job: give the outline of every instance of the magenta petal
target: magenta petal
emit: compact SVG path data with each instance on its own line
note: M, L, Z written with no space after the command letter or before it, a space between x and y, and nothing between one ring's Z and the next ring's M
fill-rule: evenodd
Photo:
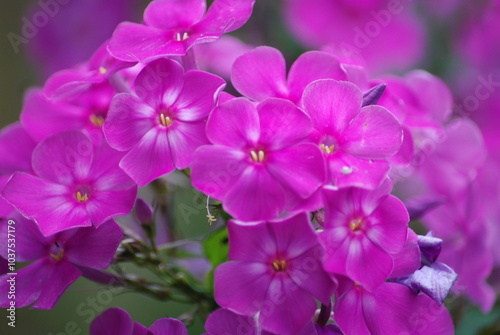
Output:
M93 192L90 199L86 203L86 208L92 222L97 227L107 220L114 217L124 216L130 213L134 205L137 193L137 189L133 187L125 190L103 191L99 191Z
M332 157L329 157L327 162L333 183L339 187L353 186L373 190L380 186L390 170L390 164L384 160L373 160L356 158L342 153L339 153Z
M98 228L91 227L78 229L76 232L63 241L64 253L65 257L72 263L96 269L104 270L109 266L121 241L123 234L120 228L116 222L111 220L104 223ZM61 240L65 239L65 234L70 235L71 232L62 232Z
M384 158L394 155L400 148L403 138L402 128L397 120L388 110L381 106L375 105L363 107L360 112L352 121L342 137L342 146L343 150L354 156L373 159Z
M242 172L247 166L247 155L240 150L216 145L211 146L207 145L197 149L193 157L191 175L192 183L194 187L216 199L222 200L229 189L239 179Z
M372 335L365 324L362 301L362 288L353 288L340 297L339 301L335 304L334 315L335 322L339 325L340 329L346 334L367 335Z
M233 310L245 315L251 316L257 313L261 308L265 298L272 278L268 264L245 262L229 262L221 265L215 270L215 299L220 306Z
M241 332L248 335L253 335L257 334L256 323L253 317L239 315L227 309L222 309L217 309L217 310L210 314L205 323L205 328L209 335L231 334Z
M194 31L199 33L206 34L210 36L216 36L220 37L223 33L231 32L241 27L250 17L255 0L215 0L210 7L202 21L201 21L193 27Z
M322 248L318 245L303 253L291 262L290 263L291 267L289 273L291 279L304 290L308 292L322 303L328 305L331 301L331 297L335 289L335 285L330 276L323 269L321 258L323 254Z
M144 60L158 58L165 55L185 55L185 49L183 43L173 40L173 36L169 36L165 31L144 25L127 22L123 22L117 26L109 43L108 48L109 52L116 58L123 61L133 62L144 61Z
M122 92L114 97L109 108L105 124L103 126L103 130L107 140L112 147L118 150L124 151L130 149L139 142L142 137L152 128L157 124L154 118L156 114L155 110L136 97Z
M27 171L31 170L31 158L32 152L36 145L36 143L29 135L19 122L16 122L2 129L0 133L0 157L2 157L0 164L0 175L5 175L14 173L16 171Z
M287 276L282 276L278 275L271 281L267 294L265 303L259 315L259 322L263 329L278 334L294 334L299 330L305 327L307 322L311 320L316 309L316 302L309 294L299 287Z
M304 92L302 104L307 114L311 117L314 128L322 133L331 134L337 134L341 133L347 128L351 121L360 112L362 101L362 94L359 88L352 83L327 79L322 79L314 82L307 86Z
M265 263L269 261L271 257L277 253L276 242L270 233L270 224L265 223L250 225L244 222L235 220L230 220L227 226L229 235L229 239L231 242L229 250L229 260L235 260L253 262L255 261Z
M272 236L274 237L277 250L274 252L287 259L298 257L312 248L318 246L318 242L316 234L313 229L312 225L308 216L305 212L302 212L286 219L282 219L267 224ZM297 235L302 238L297 239Z
M30 305L39 297L47 277L51 271L52 264L50 258L43 258L17 271L17 275L15 276L16 296L15 303L16 301L16 308L24 307ZM11 275L6 274L0 277L0 306L5 308L10 307L10 299L8 299L10 287L10 283L6 280L13 278Z
M312 126L310 118L290 101L281 99L269 98L262 102L257 106L260 122L261 135L260 136L260 143L265 144L268 150L279 150L293 145L307 137L312 132Z
M281 52L274 48L262 46L246 53L238 58L233 65L231 80L235 88L242 94L254 100L260 101L270 97L282 97L284 98L288 96L288 92L286 80L286 67L285 60Z
M172 159L176 168L179 169L184 169L191 166L193 155L196 149L201 146L209 143L205 133L205 129L206 123L202 121L188 123L179 120L167 130L167 134L168 140L171 150Z
M156 0L149 4L144 13L144 20L147 25L164 30L169 30L179 28L186 28L198 22L203 16L206 10L206 0L185 0L181 1L163 0Z
M90 335L133 335L134 324L131 318L128 313L124 310L120 308L110 308L104 312L94 319L90 327Z
M63 260L56 263L51 269L43 285L41 293L39 297L32 308L43 309L52 309L59 299L69 286L81 276L81 271L77 269L74 265L66 261Z
M76 199L72 200L72 195L68 187L52 183L28 174L19 173L15 173L4 188L2 195L12 204L25 216L33 219L38 224L43 235L48 236L60 231L76 227L90 226L91 224L84 206L76 204Z
M401 250L395 255L393 255L394 266L390 276L392 278L396 277L400 277L409 275L413 273L420 268L421 264L421 259L419 247L417 242L418 238L416 234L409 228L407 228L407 236L405 244Z
M325 52L311 51L300 55L290 69L288 79L289 98L296 103L300 103L304 91L307 86L314 81L320 79L326 79L347 80L346 74L337 58L331 54Z
M93 145L89 138L81 132L73 131L68 131L47 138L38 145L33 152L32 159L33 170L41 177L49 181L70 186L75 180L78 181L87 178L90 170L93 158Z
M206 132L208 139L215 144L225 145L231 147L244 147L256 143L260 135L260 130L259 117L255 106L248 100L244 98L237 98L228 101L220 105L211 113L207 123Z
M283 189L274 179L264 167L258 166L250 166L243 171L239 179L226 194L223 204L224 209L230 214L239 219L246 221L252 221L272 219L277 217L283 210L285 205L285 199Z
M344 243L342 248L348 248L346 263L346 271L348 276L354 281L360 283L370 291L372 291L387 280L393 268L393 261L390 255L380 249L376 246L367 238L362 237L360 238L351 239L350 243ZM369 276L365 275L369 272Z
M399 199L389 194L370 216L370 225L366 232L366 236L376 245L390 254L394 254L400 251L406 241L409 216L405 206Z
M153 323L150 328L154 335L188 335L186 327L182 322L176 319L170 318L161 318Z
M120 167L141 187L147 184L156 178L173 171L175 167L171 157L171 152L166 132L155 128L149 131L133 149L124 156L120 163Z
M184 85L180 94L175 103L175 117L183 121L197 121L207 118L210 112L215 107L215 102L218 97L219 92L225 87L225 83L223 79L219 77L206 72L196 71L188 71L184 77Z
M69 104L62 102L54 102L45 97L41 89L31 89L25 95L23 107L20 118L22 123L26 130L35 140L39 141L48 136L56 134L63 131L83 129L88 121L88 111L82 107Z
M178 62L168 59L163 58L154 61L145 66L137 76L134 84L134 88L139 98L145 102L159 113L163 109L167 109L174 104L181 91L184 80L184 71L182 67Z
M33 261L42 258L48 254L50 243L51 245L51 239L45 238L41 233L37 225L32 221L19 214L15 214L11 219L15 222L14 226L15 230L15 242L16 262L22 262ZM0 237L4 241L8 241L8 229L7 220L0 221ZM8 243L2 243L0 246L0 257L7 259L8 247Z
M325 167L323 155L317 146L309 143L304 143L282 150L275 152L269 154L267 164L270 174L278 181L302 198L307 198L322 185L325 180Z

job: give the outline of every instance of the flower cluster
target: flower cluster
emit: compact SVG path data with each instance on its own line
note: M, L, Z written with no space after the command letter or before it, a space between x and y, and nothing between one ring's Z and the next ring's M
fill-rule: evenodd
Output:
M406 69L422 56L423 30L409 7L384 9L388 1L283 1L285 23L304 45L320 49L300 54L288 68L282 51L269 46L247 47L223 35L242 27L250 18L255 0L215 0L207 10L206 0L154 0L146 7L142 23L121 22L109 39L84 63L52 74L42 86L27 91L20 120L0 132L0 238L7 241L7 218L17 222L17 261L32 262L18 271L18 307L52 309L66 289L81 275L100 283L112 278L114 283L162 299L195 304L200 315L209 315L205 325L207 335L236 334L348 334L452 334L455 328L444 302L449 293L464 294L488 312L494 304L495 292L486 282L495 258L485 229L496 231L490 219L499 216L492 203L481 203L479 194L486 191L497 197L500 191L488 185L485 142L479 127L468 118L452 114L453 94L441 79L421 69L398 76L373 74L388 67ZM172 200L179 185L196 189L205 203L213 236L204 244L182 240L175 228ZM90 326L90 334L188 334L183 322L163 317L148 328L132 320L126 311L114 307L97 317ZM370 45L353 57L345 44L370 12L391 24L380 34L392 53ZM152 282L121 270L120 262L130 262L150 269L162 282ZM0 276L0 306L8 307L8 282ZM7 258L8 248L2 244L1 256ZM405 31L405 42L394 37ZM103 272L113 263L113 272Z

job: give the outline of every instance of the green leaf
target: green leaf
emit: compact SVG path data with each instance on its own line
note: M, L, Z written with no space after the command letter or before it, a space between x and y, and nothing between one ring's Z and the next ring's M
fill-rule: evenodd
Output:
M456 335L463 335L480 334L484 330L494 325L500 318L500 306L496 306L489 314L483 314L478 307L469 308L466 313L463 319L458 323L456 331ZM485 333L490 334L488 331ZM495 334L492 331L491 334Z
M207 275L207 281L206 279L207 287L211 290L213 290L213 285L214 281L213 279L215 268L219 265L227 261L228 259L229 244L228 243L228 233L226 227L218 230L211 233L209 237L203 242L203 250L205 255L212 265L211 271Z

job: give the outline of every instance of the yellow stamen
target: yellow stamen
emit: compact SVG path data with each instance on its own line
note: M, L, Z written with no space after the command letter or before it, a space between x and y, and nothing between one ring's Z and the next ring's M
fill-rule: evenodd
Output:
M104 75L105 74L107 73L107 69L103 67L99 67L99 72Z
M57 261L59 261L63 258L64 254L64 251L61 249L59 249L57 255L51 254L50 255L51 257Z
M172 125L173 121L170 117L166 116L162 113L160 115L160 119L161 123L164 127L168 127Z
M355 219L352 219L350 222L350 229L353 231L357 231L361 229L362 229L363 223L364 223L363 219L359 218Z
M187 32L184 32L181 36L181 34L179 31L177 34L176 32L175 39L177 41L183 41L189 38L189 36Z
M287 262L286 261L281 259L276 259L278 260L273 261L272 265L274 270L276 271L280 271L280 272L285 270L287 266Z
M327 154L330 154L334 152L335 150L335 145L328 146L324 144L321 144L320 147L321 150Z
M101 127L104 123L105 119L103 117L92 114L89 118L92 123L93 124L98 127Z
M189 38L189 36L187 32L184 32L183 37L182 35L182 40L185 40Z
M251 150L250 153L251 157L254 162L258 162L260 163L264 161L265 157L265 152L262 150L258 150L258 152L254 151L256 150Z
M84 202L88 201L89 197L88 194L84 193L83 195L80 191L77 191L76 196L77 200L80 202Z

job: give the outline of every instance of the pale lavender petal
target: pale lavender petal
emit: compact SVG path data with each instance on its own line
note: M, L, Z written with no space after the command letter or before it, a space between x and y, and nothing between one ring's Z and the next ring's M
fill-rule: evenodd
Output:
M172 106L182 90L184 79L184 71L181 65L177 62L166 58L161 58L150 63L140 71L134 83L134 89L138 97L145 102L159 113L163 109L167 109Z
M108 48L109 52L115 57L120 60L130 62L135 62L158 58L165 55L184 55L186 51L183 43L174 40L174 36L169 36L165 31L144 25L127 22L123 22L117 26L109 43Z
M128 313L124 310L120 308L110 308L104 312L94 319L90 327L90 335L133 335L134 324L131 318Z
M286 149L270 153L268 156L267 166L271 175L282 184L302 198L306 198L310 196L324 183L326 175L325 166L323 155L317 146L309 143L303 143Z
M229 259L233 260L266 263L278 252L275 240L270 232L270 224L267 223L255 224L250 225L244 222L235 220L230 220L227 225L230 243L229 254Z
M222 200L227 192L236 182L240 177L244 169L248 166L246 153L240 150L217 145L207 146L198 147L193 157L191 173L191 177L193 186L205 193L218 200Z
M264 145L269 150L278 150L283 149L295 144L300 141L305 139L312 131L312 126L310 118L295 105L291 102L283 99L269 98L257 105L257 109L259 116L261 133L259 142Z
M210 36L219 37L224 33L233 31L243 26L250 17L255 0L215 0L208 10L205 17L198 23L192 27L194 32Z
M394 155L399 149L402 143L403 137L402 129L396 118L387 110L383 106L373 105L362 108L360 113L354 118L342 136L341 143L342 150L354 156L373 159L384 158Z
M442 248L442 244L443 240L429 234L426 236L418 235L418 244L422 257L422 262L428 265L436 261L440 253Z
M306 326L307 322L311 320L316 309L316 302L309 294L299 287L287 276L278 275L271 281L267 294L265 303L259 315L259 322L263 329L278 334L292 334Z
M235 88L243 95L255 100L259 101L269 97L277 97L286 98L288 94L286 79L286 66L284 57L279 50L269 47L262 46L244 54L234 62L232 71L231 80Z
M178 120L167 130L167 136L171 151L172 160L176 168L180 170L191 166L195 150L202 145L209 144L209 142L205 134L205 128L206 124L204 121L192 122L186 122Z
M103 126L103 130L107 140L111 147L121 151L129 150L140 141L143 136L151 129L160 123L160 120L155 120L157 113L155 110L138 98L129 94L121 93L114 97L110 105L106 120Z
M283 189L279 183L275 180L263 166L250 166L243 171L239 179L226 194L223 204L224 209L230 214L242 220L247 221L265 220L275 218L283 211L285 204L285 199Z
M214 107L220 91L225 87L225 83L223 79L219 77L206 72L196 71L188 71L184 77L184 85L175 103L175 117L186 122L206 119L211 111Z
M363 103L362 105L363 107L371 105L376 105L384 92L386 87L386 84L380 84L371 88L363 93Z
M33 152L32 159L33 170L42 178L52 182L70 186L75 182L87 178L90 170L93 158L93 145L89 138L81 132L73 131L68 131L47 138L38 145Z
M348 126L354 117L360 112L362 101L362 94L358 87L351 83L329 79L322 79L314 82L307 86L304 92L302 104L307 114L311 117L314 128L322 133L333 135L342 133Z
M298 104L300 103L304 91L307 86L314 81L320 79L325 79L348 80L345 72L341 66L339 61L336 57L329 53L317 51L310 51L299 56L290 69L288 76L289 99Z
M68 187L52 183L28 174L19 173L15 173L5 187L2 194L8 201L12 204L25 216L31 218L38 224L43 235L48 236L60 231L76 227L84 227L92 224L85 209L84 205L78 204L76 199Z
M18 121L2 129L0 133L0 157L2 157L0 164L0 175L5 175L14 173L16 171L27 171L31 170L31 158L32 152L36 145L36 143Z
M52 266L48 275L44 283L43 283L40 295L31 308L42 309L51 309L54 307L61 296L71 284L77 280L81 275L81 271L77 269L74 265L64 260L58 262L53 266Z
M411 220L418 220L425 216L429 212L441 205L445 202L445 197L433 195L426 195L420 196L410 198L405 200L405 206L407 207Z
M164 30L169 30L179 28L186 28L198 22L204 16L206 9L206 0L185 0L181 1L163 0L156 0L149 4L144 13L144 20L147 25Z
M156 178L171 172L175 169L171 156L171 151L166 132L161 129L154 128L147 133L135 147L124 156L120 163L120 167L141 187L147 184Z
M188 335L186 327L182 322L176 319L170 318L161 318L153 323L149 328L153 333L155 335Z
M269 265L260 263L242 262L229 262L221 265L215 270L215 292L214 294L216 302L221 306L249 316L256 314L262 307L272 278L270 274L270 270Z
M243 148L256 143L260 135L260 129L259 116L255 107L250 101L244 98L237 98L228 101L220 105L211 113L207 123L206 132L208 139L215 144L225 145L230 147Z

